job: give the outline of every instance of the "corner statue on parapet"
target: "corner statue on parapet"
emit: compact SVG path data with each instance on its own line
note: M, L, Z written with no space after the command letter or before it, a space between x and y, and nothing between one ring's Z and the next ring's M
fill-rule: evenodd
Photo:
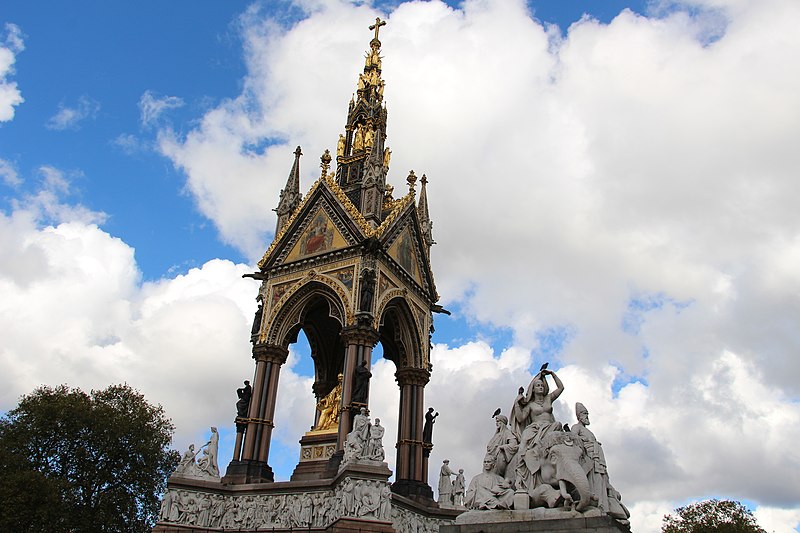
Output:
M480 512L491 510L511 510L520 512L520 519L547 519L609 516L627 527L630 514L621 501L621 496L609 482L605 456L599 442L589 428L588 410L579 402L576 406L576 415L578 422L571 427L556 420L553 413L553 406L564 390L564 385L555 372L548 370L546 362L529 383L527 389L520 387L512 405L510 417L503 415L499 409L494 412L495 431L488 442L483 463L483 472L472 479L465 496L465 506L472 511L458 517L456 523L480 523ZM555 388L551 391L548 377L552 378Z
M187 451L183 455L171 477L178 477L216 481L220 481L220 475L217 458L218 454L219 434L216 427L212 426L209 441L202 445L200 448L196 449L194 444L190 444ZM203 454L199 460L197 458L201 451Z

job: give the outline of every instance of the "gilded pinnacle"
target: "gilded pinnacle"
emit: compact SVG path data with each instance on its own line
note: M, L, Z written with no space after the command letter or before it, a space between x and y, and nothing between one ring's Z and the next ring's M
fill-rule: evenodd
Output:
M409 174L407 178L407 182L409 186L409 193L414 195L415 189L414 189L417 178L413 170L410 170Z
M329 149L325 149L324 153L320 158L321 162L320 166L322 170L321 177L325 177L330 166L330 163L332 159Z

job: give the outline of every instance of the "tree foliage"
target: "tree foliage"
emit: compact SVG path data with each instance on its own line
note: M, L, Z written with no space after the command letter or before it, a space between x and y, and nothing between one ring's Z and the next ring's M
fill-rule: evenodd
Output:
M719 500L713 499L692 504L676 509L676 516L666 515L663 520L661 533L767 533L758 524L751 512L739 502L728 500Z
M43 386L22 398L18 406L0 420L0 503L0 531L31 532L144 532L152 530L157 514L160 494L164 491L167 477L177 463L180 454L168 449L174 428L161 407L150 405L140 393L127 385L112 385L105 389L89 393L63 385L55 388Z

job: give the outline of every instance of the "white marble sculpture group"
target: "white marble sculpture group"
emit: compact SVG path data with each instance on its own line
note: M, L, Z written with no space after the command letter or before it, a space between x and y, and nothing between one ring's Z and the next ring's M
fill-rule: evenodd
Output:
M580 403L576 404L577 423L570 428L555 420L552 405L565 389L562 382L554 372L544 368L529 383L527 391L521 387L511 409L510 418L495 412L496 431L489 441L483 463L483 472L472 479L465 497L465 504L469 509L480 510L502 509L525 510L538 507L589 514L607 514L626 524L630 514L621 502L621 496L609 482L605 459L601 445L589 429L588 410ZM553 379L557 389L550 393L547 375ZM563 512L546 516L555 519Z
M440 470L438 489L438 498L437 502L443 507L454 507L463 508L464 504L465 484L464 469L459 469L457 474L450 468L448 459L445 459ZM455 474L454 480L449 477Z
M220 480L220 474L218 462L219 435L216 427L211 427L211 434L209 441L196 450L194 444L190 444L189 448L184 454L173 475L178 476L199 479ZM202 450L203 454L200 459L196 459Z
M342 471L346 465L354 463L383 464L385 456L382 440L386 429L380 423L380 419L376 418L373 425L363 406L353 420L353 428L348 434L344 446L344 455L338 471Z

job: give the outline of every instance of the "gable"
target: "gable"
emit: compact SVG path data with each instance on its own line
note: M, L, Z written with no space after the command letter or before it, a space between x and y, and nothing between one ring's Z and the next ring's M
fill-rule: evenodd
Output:
M435 303L438 299L427 253L427 248L423 239L416 207L413 202L403 204L401 208L393 212L390 220L386 219L387 225L381 228L383 232L380 239L386 253Z
M310 222L301 234L299 238L285 258L285 263L325 253L346 247L348 243L334 224L330 217L323 208L319 207L310 218Z
M411 226L406 226L390 246L388 250L388 255L393 259L421 286L423 286L416 243L411 231Z
M277 235L259 263L259 268L263 269L321 255L358 244L364 239L363 230L347 208L339 197L337 186L322 178L316 182L290 219Z

